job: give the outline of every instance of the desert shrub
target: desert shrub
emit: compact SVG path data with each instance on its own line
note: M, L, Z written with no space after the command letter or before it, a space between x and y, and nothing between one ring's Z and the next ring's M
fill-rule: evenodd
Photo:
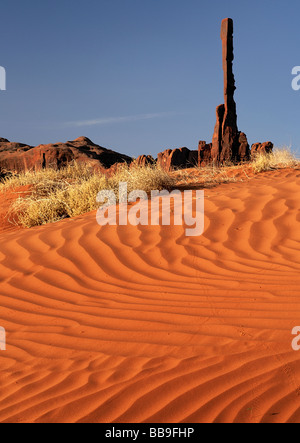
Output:
M96 200L97 194L102 190L114 190L118 202L119 182L128 182L128 193L136 189L144 190L148 193L152 190L168 189L176 182L169 175L156 165L142 166L135 164L131 166L119 165L115 174L109 177L99 171L95 171L86 165L75 162L65 168L59 170L49 169L10 176L0 184L0 192L5 192L6 190L22 186L30 186L31 192L18 198L11 208L10 213L18 213L18 223L27 228L55 222L65 218L77 216L97 209L99 205Z
M295 155L290 148L276 148L270 153L257 153L253 159L252 163L252 167L255 172L259 172L268 171L274 169L293 167L299 165L299 161L297 160Z
M108 180L112 188L116 188L119 186L119 182L127 182L128 186L128 192L138 189L149 193L153 190L171 189L175 184L175 180L165 171L161 167L157 165L153 165L139 166L135 161L129 166L126 164L121 165L118 169L114 176L113 176Z

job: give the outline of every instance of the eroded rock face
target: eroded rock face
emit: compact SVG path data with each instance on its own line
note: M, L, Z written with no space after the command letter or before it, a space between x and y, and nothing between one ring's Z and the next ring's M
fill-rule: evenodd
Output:
M172 149L168 149L158 154L158 158L157 162L159 166L161 166L164 170L169 171L173 169L181 169L190 168L198 164L198 150L190 150L184 146L183 148L179 148L171 150Z
M237 121L236 106L234 98L235 86L235 80L233 72L233 62L234 58L233 49L233 20L228 18L222 21L221 30L222 49L223 59L224 87L224 116L222 124L222 137L220 151L220 161L230 161L236 153L236 145L235 147L238 132L237 125Z
M188 168L196 167L198 164L198 157L199 155L197 150L190 150L189 153L187 164L186 168L187 167Z
M198 167L204 167L210 165L212 161L211 153L212 151L212 143L208 144L207 145L206 141L199 141L198 148Z
M242 132L239 132L238 135L238 153L237 160L240 161L248 161L250 157L250 146L249 146L246 134Z
M135 162L138 166L144 166L151 165L155 164L155 159L150 155L142 155L138 157Z
M246 135L238 131L237 122L236 104L234 99L235 85L235 80L233 72L233 62L234 58L233 47L233 22L231 18L227 18L222 21L221 29L222 51L222 57L224 77L224 104L217 107L216 114L216 123L213 136L211 156L214 163L237 162L249 160L250 153Z
M272 142L268 141L269 142L259 143L254 143L251 148L251 156L255 156L256 154L261 153L265 154L269 153L273 151L274 146Z
M94 167L103 168L107 169L116 163L131 163L132 159L130 157L102 147L93 143L92 141L85 137L80 137L78 139L64 143L41 145L34 147L17 143L11 143L5 139L0 139L0 171L23 172L31 170L40 170L47 167L51 167L60 168L65 166L74 160L87 163Z
M225 105L224 104L220 105L216 108L216 124L214 130L213 138L212 140L211 161L212 161L216 163L220 161L220 154L222 141L223 131L223 123L225 111Z

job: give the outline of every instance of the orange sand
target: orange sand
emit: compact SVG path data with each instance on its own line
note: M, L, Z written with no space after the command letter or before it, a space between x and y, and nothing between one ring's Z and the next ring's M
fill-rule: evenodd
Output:
M18 215L11 212L10 211L11 206L20 196L24 197L30 193L30 186L21 186L14 189L8 191L4 193L0 193L0 233L6 231L13 231L21 229L17 224Z
M98 227L94 213L43 227L0 234L0 324L7 330L7 351L0 352L0 422L300 422L300 354L291 349L293 327L300 325L300 231L299 226L300 170L283 170L258 175L248 181L225 184L205 191L205 233L199 238L184 237L184 227Z

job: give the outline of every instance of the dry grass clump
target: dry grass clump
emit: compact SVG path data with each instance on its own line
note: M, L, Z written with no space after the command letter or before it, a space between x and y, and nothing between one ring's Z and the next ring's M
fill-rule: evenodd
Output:
M296 158L295 154L291 150L290 148L275 148L272 152L267 154L262 153L258 153L253 159L251 164L253 169L256 173L267 171L275 169L286 168L299 166L299 162Z
M142 190L149 194L153 190L160 190L164 189L169 190L175 186L176 180L159 166L155 164L153 165L139 166L135 161L129 166L125 164L118 168L117 172L108 180L114 189L119 187L119 182L127 182L128 186L128 192L135 190Z
M238 178L229 175L230 170L235 167L220 166L222 167L206 166L207 167L195 167L191 170L187 169L182 170L178 170L173 173L174 177L180 185L200 184L205 187L209 187L214 186L218 184L225 183L229 183L236 182Z
M77 181L80 180L87 180L91 175L93 173L92 168L82 163L78 163L74 161L67 166L61 169L49 168L36 171L30 171L18 174L9 175L2 179L0 183L0 193L8 189L24 186L35 186L39 185L48 187L52 184L66 181L70 182L73 180Z
M50 183L46 182L41 183L32 188L32 193L28 196L18 198L11 208L12 212L18 213L18 222L24 227L30 227L37 226L58 221L69 217L73 217L97 209L96 196L99 191L107 188L106 177L94 174L88 179L72 183L67 181Z
M165 172L156 166L146 166L142 167L135 164L131 167L125 165L119 166L118 170L114 176L108 177L102 173L95 171L86 165L74 163L60 170L48 169L36 172L28 172L24 174L16 175L6 179L0 185L0 192L4 192L9 189L29 185L32 193L18 198L11 208L11 212L18 215L18 223L27 228L54 222L70 217L78 216L96 209L100 206L96 200L97 194L103 190L114 190L118 202L119 182L128 182L128 192L138 189L149 192L153 189L161 190L170 188L175 181Z

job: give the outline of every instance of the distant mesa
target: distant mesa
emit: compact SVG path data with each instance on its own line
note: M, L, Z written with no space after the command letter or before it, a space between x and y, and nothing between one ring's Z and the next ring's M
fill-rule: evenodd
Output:
M51 167L60 168L65 166L75 160L80 162L84 162L96 168L103 168L107 169L116 163L131 163L133 158L105 148L95 144L89 139L85 137L81 137L74 140L61 143L41 145L34 147L18 143L12 143L2 137L0 140L0 171L7 171L19 173L31 170L40 170L47 167Z

